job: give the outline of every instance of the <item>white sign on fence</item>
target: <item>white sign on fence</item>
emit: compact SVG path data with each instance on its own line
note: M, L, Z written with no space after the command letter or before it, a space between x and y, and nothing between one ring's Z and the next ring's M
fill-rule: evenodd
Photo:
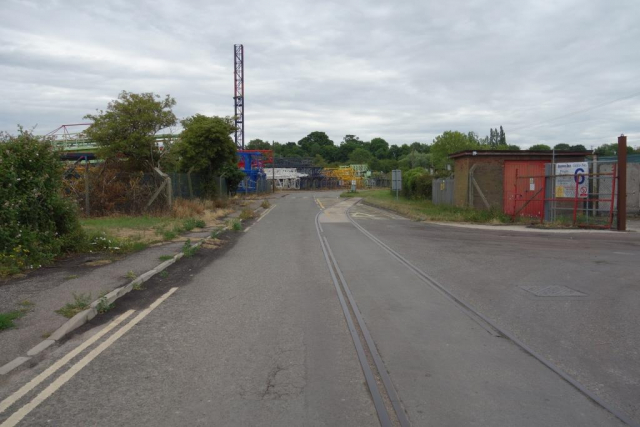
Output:
M573 163L562 163L556 164L555 177L555 197L575 198L576 182L578 186L578 197L588 197L588 181L589 167L587 162L575 162Z

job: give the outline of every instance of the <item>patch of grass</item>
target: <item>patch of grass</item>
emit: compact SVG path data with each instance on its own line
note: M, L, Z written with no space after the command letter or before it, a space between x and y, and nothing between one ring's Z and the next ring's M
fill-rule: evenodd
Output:
M341 199L342 198L361 197L361 196L360 192L356 191L354 192L348 191L346 191L340 194Z
M105 298L106 292L103 292L103 293L100 298L99 297L98 303L96 306L96 311L101 314L105 313L114 308L116 304L112 303L108 303L106 296Z
M25 314L19 310L4 313L0 313L0 331L3 330L15 327L13 321L23 316Z
M121 254L135 252L142 250L148 247L147 243L131 239L120 239L112 236L104 232L90 232L87 237L87 241L83 249L86 252L109 252L117 254Z
M22 317L28 313L32 308L35 304L28 300L24 300L18 303L19 308L20 309L5 313L0 313L0 331L6 329L11 328L16 326L13 321L18 319Z
M159 275L160 275L161 278L167 278L169 274L167 270L162 270L164 271L161 271Z
M232 219L228 221L227 226L230 230L237 231L241 231L242 229L242 225L240 220L236 218L237 219Z
M21 308L21 310L28 310L32 308L35 304L32 302L28 300L24 300L18 303L20 304L18 304Z
M140 291L145 289L142 283L137 283L132 286L132 290Z
M169 217L157 216L115 216L111 217L87 218L80 220L82 226L86 229L92 229L106 232L109 230L121 228L136 229L140 230L154 228L173 222L173 219Z
M137 276L137 275L133 270L129 270L125 275L124 277L127 279L131 279L131 280L136 278Z
M161 233L162 236L164 240L172 240L176 238L177 237L177 233L175 231L167 230L163 230Z
M269 201L265 199L261 204L260 206L264 209L268 209L271 205Z
M73 303L68 303L63 307L55 311L57 313L65 317L70 318L83 311L89 308L91 301L91 294L76 294L75 291L72 295L74 299Z
M182 225L182 229L185 231L190 231L194 229L195 228L203 228L207 225L206 224L203 220L192 218L188 218L183 221Z
M222 232L224 228L220 227L218 227L211 231L211 235L210 233L211 238L216 239Z
M239 216L240 219L243 220L247 220L251 219L255 217L255 213L253 210L246 208L242 210Z
M409 217L414 220L446 221L457 222L488 223L498 224L511 222L511 218L498 210L478 210L470 208L463 208L447 205L434 205L430 200L410 199L401 196L397 201L394 195L388 190L375 190L363 191L359 193L359 197L361 197L369 204L394 211Z
M195 253L199 248L199 246L192 245L190 239L187 239L182 248L182 252L184 253L185 257L190 257L194 255Z
M171 255L163 255L159 257L159 260L162 261L166 261L171 259L174 257Z

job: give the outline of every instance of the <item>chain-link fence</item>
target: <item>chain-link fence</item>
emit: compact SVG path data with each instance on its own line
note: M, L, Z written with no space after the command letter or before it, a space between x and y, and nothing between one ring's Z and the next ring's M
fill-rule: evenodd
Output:
M131 214L162 211L170 207L172 199L172 195L168 177L161 172L147 173L124 170L117 165L106 163L96 165L88 163L83 164L77 163L67 167L63 176L65 185L64 190L67 197L76 200L80 210L84 216L102 216L116 213Z

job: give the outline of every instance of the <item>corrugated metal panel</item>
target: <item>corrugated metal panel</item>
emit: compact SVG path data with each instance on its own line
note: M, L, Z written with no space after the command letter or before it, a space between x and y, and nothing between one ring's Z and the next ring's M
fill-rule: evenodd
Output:
M503 182L504 196L504 212L509 215L516 213L520 216L542 218L544 214L545 180L545 170L544 166L547 161L505 161L504 166Z
M432 182L432 202L435 204L442 204L453 205L453 200L454 178L447 178L445 179L434 179Z

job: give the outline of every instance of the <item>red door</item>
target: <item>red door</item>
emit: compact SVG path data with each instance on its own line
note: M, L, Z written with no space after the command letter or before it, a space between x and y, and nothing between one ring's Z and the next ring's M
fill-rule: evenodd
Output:
M545 181L545 161L505 161L503 178L504 204L504 214L528 217L543 218L544 213Z

